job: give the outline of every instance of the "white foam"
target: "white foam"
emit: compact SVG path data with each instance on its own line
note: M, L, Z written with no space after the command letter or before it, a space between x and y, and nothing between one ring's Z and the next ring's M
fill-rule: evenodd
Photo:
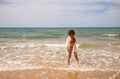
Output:
M66 67L67 61L66 50L65 44L41 44L28 43L24 44L16 44L12 46L8 49L0 51L1 56L2 54L1 59L2 65L0 65L3 69L20 69L24 68L23 69L28 67L29 68L37 68L42 66L45 67L49 67L47 66L54 68L64 69L69 70L79 70L83 71L92 70L118 70L120 69L119 65L119 58L120 54L112 52L112 51L101 49L102 48L96 49L78 49L78 56L81 63L80 65L75 65L77 64L73 62L76 62L73 54L72 53L71 64L69 67ZM113 64L117 64L116 66ZM2 70L1 68L0 70Z
M102 34L102 35L111 37L120 36L120 34Z

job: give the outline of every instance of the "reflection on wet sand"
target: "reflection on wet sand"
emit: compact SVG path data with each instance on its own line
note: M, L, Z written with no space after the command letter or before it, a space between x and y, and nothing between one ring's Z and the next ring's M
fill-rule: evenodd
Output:
M83 71L69 70L53 69L47 68L43 68L41 69L32 69L18 70L14 70L8 71L10 70L6 71L8 70L4 71L0 71L0 79L120 79L120 70L119 72L117 71Z
M79 79L79 78L78 75L79 77L79 72L77 70L76 72L68 71L68 79Z

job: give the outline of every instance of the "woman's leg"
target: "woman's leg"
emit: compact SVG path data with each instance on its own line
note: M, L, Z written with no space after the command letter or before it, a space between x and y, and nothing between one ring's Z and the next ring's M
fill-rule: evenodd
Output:
M72 52L72 49L69 49L68 52L68 65L70 65L70 61Z
M74 55L77 62L79 61L78 58L77 52L75 50Z

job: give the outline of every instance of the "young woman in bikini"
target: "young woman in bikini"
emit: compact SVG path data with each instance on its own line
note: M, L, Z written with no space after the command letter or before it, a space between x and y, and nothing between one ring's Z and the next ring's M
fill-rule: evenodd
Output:
M69 65L70 65L70 61L72 52L74 53L75 58L78 63L79 63L78 60L78 56L76 50L76 43L75 45L76 41L75 34L74 30L69 30L68 33L69 37L68 35L66 42L67 46L68 58L68 62L67 60L68 64Z

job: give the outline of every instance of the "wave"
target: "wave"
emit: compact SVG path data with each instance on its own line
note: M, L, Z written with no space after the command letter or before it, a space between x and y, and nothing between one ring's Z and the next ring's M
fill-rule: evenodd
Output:
M66 44L51 44L41 43L37 44L35 43L31 43L27 44L29 43L19 44L21 43L17 44L16 43L14 44L10 45L12 44L7 45L7 44L0 45L0 49L5 49L18 48L35 48L40 47L41 48L54 47L59 47L57 48L62 47L66 48ZM86 43L82 43L80 44L76 44L76 47L79 48L98 48L110 46L115 47L120 47L120 43L112 43L102 44L98 44Z
M58 38L60 36L52 36L54 35L48 36L30 36L22 35L21 38L32 39L41 39L54 38Z
M112 34L102 34L102 36L114 37L120 37L120 34L116 34L112 33L114 34L110 33Z
M61 36L59 35L55 34L57 35L43 35L39 36L35 35L1 35L0 38L8 38L19 39L23 38L28 39L41 39L54 38L59 38Z
M96 48L96 47L100 47L101 45L98 45L98 44L82 43L82 44L79 44L79 48ZM103 46L103 45L102 46Z
M21 48L19 49L24 48L38 48L36 47L40 48L38 47L42 48L53 47L66 47L66 45L64 44L40 44L28 43L30 44L26 43L25 44L21 44L7 45L6 44L1 46L0 45L0 49L8 49L15 48L16 49ZM77 45L78 47L78 44Z
M105 44L109 46L120 47L120 43L116 43L112 44Z
M95 44L85 43L81 43L83 44L79 44L78 47L79 48L98 48L110 46L115 47L120 47L120 43L114 43L102 44Z

